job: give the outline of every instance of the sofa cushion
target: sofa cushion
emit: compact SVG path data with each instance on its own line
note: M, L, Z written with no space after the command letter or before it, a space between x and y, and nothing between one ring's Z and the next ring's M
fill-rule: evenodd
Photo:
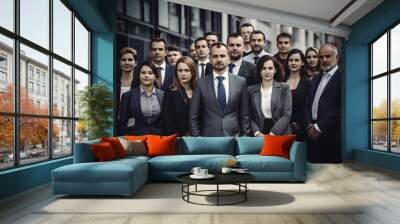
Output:
M155 157L153 156L171 155L175 155L176 153L176 146L177 134L167 136L149 135L146 141L147 142L148 150L148 156Z
M104 142L97 144L93 144L91 145L91 149L97 161L101 161L100 162L113 160L118 158L115 151L110 143L106 142Z
M297 135L272 136L274 135L266 135L265 134L263 147L260 153L260 155L265 156L279 156L284 158L289 159L290 148L295 140L296 136Z
M181 140L181 146L182 154L188 155L211 154L219 154L234 155L235 151L235 143L233 137L183 137Z
M293 165L292 161L289 160L282 157L272 156L249 155L239 155L235 157L238 161L241 168L247 168L249 172L292 172L293 170Z
M236 155L253 154L259 154L263 146L264 138L262 137L237 137L236 140L237 142Z
M94 144L98 144L101 142L98 138L98 140L96 140L84 142L75 143L74 151L73 156L73 162L75 163L94 162L96 161L96 157L95 159L93 152L91 150L91 145Z
M236 159L230 155L225 155L207 154L205 155L186 155L164 156L154 157L149 160L149 170L153 172L155 171L172 172L170 171L177 172L191 172L192 167L202 167L208 169L212 172L218 171L226 164L229 159Z

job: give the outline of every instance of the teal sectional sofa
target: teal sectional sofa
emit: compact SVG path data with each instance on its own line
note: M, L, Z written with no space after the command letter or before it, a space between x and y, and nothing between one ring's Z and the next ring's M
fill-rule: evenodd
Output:
M245 168L256 177L256 181L263 182L304 182L306 178L306 144L299 142L293 142L290 153L290 159L272 156L258 156L263 144L263 138L253 137L184 137L178 139L176 145L177 155L151 157L141 156L128 156L121 159L105 162L96 162L89 145L99 142L95 141L75 144L74 163L52 170L52 185L54 194L81 195L132 195L142 186L149 181L155 182L166 181L176 181L176 177L181 174L190 172L193 167L199 166L208 169L212 172L218 172L231 159L237 160L240 167Z

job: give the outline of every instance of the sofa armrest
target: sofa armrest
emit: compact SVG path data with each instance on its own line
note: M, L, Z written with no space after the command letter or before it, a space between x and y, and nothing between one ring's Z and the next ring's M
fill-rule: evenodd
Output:
M293 171L294 174L293 177L295 181L305 181L306 179L307 165L307 148L305 143L295 141L292 145L290 152L290 159L293 163L294 170Z
M96 140L95 141L91 141L82 143L76 143L74 144L73 163L78 163L95 162L96 160L91 150L91 145L99 143L101 141Z

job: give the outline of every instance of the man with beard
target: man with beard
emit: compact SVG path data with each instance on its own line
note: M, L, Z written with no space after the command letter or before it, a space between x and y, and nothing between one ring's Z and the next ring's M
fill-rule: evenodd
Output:
M195 43L192 43L190 46L189 53L189 55L193 60L197 65L197 60L198 60L195 48Z
M254 64L257 64L259 58L265 55L269 55L272 56L272 55L264 50L266 40L265 36L263 32L258 30L256 30L252 32L250 36L251 43L252 53L243 58L243 60L247 61Z
M292 36L288 33L283 32L279 34L276 39L277 43L278 53L277 53L273 56L284 66L285 72L285 77L281 80L277 80L280 81L285 82L288 80L290 72L289 69L287 61L288 58L287 57L289 52L292 48L293 47L293 43Z
M197 86L194 92L190 107L191 127L193 136L232 136L249 135L250 131L248 98L248 94L246 82L244 78L229 73L227 66L230 61L227 45L221 43L212 44L211 51L211 63L213 67L212 73L199 81Z
M197 67L198 75L199 79L204 77L212 72L212 67L210 63L209 62L209 48L206 39L202 37L201 37L195 40L195 46L196 54L198 59L197 63Z
M310 90L306 105L306 122L308 123L307 134L309 138L308 143L308 158L309 162L322 163L341 163L340 133L341 121L340 117L341 105L341 73L338 67L338 62L339 58L337 48L331 44L324 44L319 51L319 59L322 72L310 81Z
M242 57L244 57L248 55L252 52L250 36L251 36L251 34L254 30L255 29L253 25L249 23L245 23L240 26L240 33L244 41L244 52Z
M233 33L228 36L227 41L228 48L230 56L230 62L231 62L228 66L229 70L228 71L232 74L241 76L245 78L248 86L255 84L256 84L256 82L253 74L255 69L255 65L242 59L243 49L243 43L244 43L243 39L241 35L237 33Z

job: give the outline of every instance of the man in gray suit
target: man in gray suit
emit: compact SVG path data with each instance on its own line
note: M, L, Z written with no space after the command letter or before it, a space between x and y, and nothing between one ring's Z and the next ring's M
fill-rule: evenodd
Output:
M229 74L227 66L230 61L227 45L221 43L212 44L211 51L211 63L213 67L213 73L199 80L193 95L190 107L190 114L192 133L193 136L226 136L249 135L250 131L248 95L246 80L242 77Z

